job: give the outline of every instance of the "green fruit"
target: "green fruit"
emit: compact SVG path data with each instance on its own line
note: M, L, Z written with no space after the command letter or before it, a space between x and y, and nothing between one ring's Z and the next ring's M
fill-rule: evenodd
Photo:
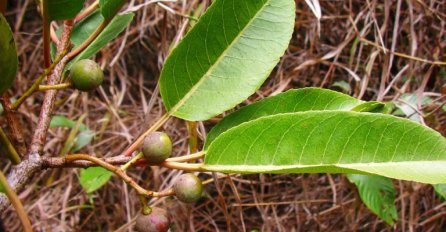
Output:
M72 67L70 73L72 83L74 88L83 91L90 91L95 89L101 85L103 81L103 72L97 63L91 60L87 59L83 59L76 62Z
M178 177L173 186L173 189L176 196L180 201L187 203L191 203L196 201L201 198L203 190L203 187L201 181L198 177L193 174L189 173L182 175Z
M169 218L166 210L160 208L154 207L152 207L152 210L150 214L146 215L142 214L142 213L137 217L135 226L137 231L140 232L165 232L169 230L170 223L170 219Z
M146 136L144 140L143 145L142 151L144 155L148 162L153 163L160 163L164 161L169 157L171 156L172 152L172 143L169 137L166 133L162 132L153 132Z

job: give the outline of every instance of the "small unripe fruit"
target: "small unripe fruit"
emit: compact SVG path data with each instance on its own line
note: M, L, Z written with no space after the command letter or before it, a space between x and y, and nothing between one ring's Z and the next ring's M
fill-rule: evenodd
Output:
M172 143L169 137L166 133L162 132L153 132L146 136L143 143L142 151L144 156L147 160L148 162L157 164L162 162L166 160L167 158L171 156L172 152Z
M173 189L176 196L180 201L187 203L191 203L196 201L200 199L202 195L203 189L202 183L200 179L196 176L194 174L188 173L182 175L178 177L173 186Z
M142 214L142 213L137 217L135 226L137 231L140 232L167 232L169 228L170 224L170 220L168 216L167 211L163 209L155 207L152 207L152 210L150 214L146 215Z
M74 88L83 91L90 91L95 89L101 85L103 81L103 72L97 63L91 60L87 59L83 59L76 62L72 67L70 73L72 83Z

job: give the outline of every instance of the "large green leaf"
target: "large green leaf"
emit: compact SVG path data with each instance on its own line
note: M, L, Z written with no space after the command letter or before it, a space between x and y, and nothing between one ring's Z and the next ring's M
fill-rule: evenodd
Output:
M113 16L122 6L126 1L124 0L100 0L99 2L101 14L102 14L104 18L108 18Z
M113 173L101 167L90 167L86 169L81 169L80 174L80 183L81 185L87 193L90 193L95 191L101 187L108 182Z
M0 94L1 94L11 87L16 76L18 66L18 62L16 46L11 29L8 23L2 14L0 12L0 77Z
M48 12L48 15L50 20L61 20L74 18L81 10L85 1L86 0L44 0L47 1Z
M310 111L308 112L281 114L263 117L234 127L223 133L210 145L206 155L203 170L225 172L248 173L294 173L317 172L375 174L399 179L430 183L446 183L446 139L434 130L423 126L409 120L382 114L361 113L346 111Z
M257 90L270 73L287 47L294 27L295 5L294 0L264 0L250 1L228 0L216 0L169 56L164 65L160 78L160 90L165 106L171 115L192 121L205 120L237 105Z
M112 40L118 36L130 23L134 17L134 13L125 13L127 14L116 15L110 23L94 41L69 64L67 68L70 68L72 63L76 62L78 60L85 59L89 58L94 55L110 42ZM91 17L91 21L86 22L85 27L83 27L87 29L91 27L97 23L103 22L103 17L100 15L98 16L96 15ZM72 42L81 43L86 39L85 37L89 32L89 30L82 31L84 30L79 29L78 34ZM101 20L98 20L100 16Z
M316 88L304 88L296 90L290 90L272 97L268 97L262 100L247 106L246 106L222 119L218 124L214 126L207 136L205 146L205 150L220 134L229 129L242 123L265 116L283 113L287 113L318 110L350 110L358 106L363 105L364 102L350 96L337 92L326 89Z
M73 49L77 47L85 41L96 29L104 19L98 10L88 16L78 23L77 22L73 28L70 39L73 44Z
M391 180L385 177L373 175L349 174L347 176L350 182L354 183L357 187L359 192L360 197L363 202L371 211L377 215L388 224L392 225L397 218L397 211L395 205L395 200L396 192L394 188Z

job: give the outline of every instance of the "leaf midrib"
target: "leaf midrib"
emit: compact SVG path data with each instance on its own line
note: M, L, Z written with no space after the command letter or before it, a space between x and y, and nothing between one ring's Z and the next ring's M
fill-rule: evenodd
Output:
M173 115L196 91L200 86L201 84L211 77L211 75L210 75L222 60L225 56L228 51L232 48L241 37L244 33L250 26L260 13L263 12L264 8L269 5L269 2L273 0L267 0L264 5L259 10L248 22L244 28L240 31L235 38L229 45L222 53L221 55L212 65L199 81L194 85L192 87L183 97L180 101L171 108L168 113L169 115Z
M393 166L410 165L416 164L419 165L424 164L426 165L434 163L444 163L446 166L446 160L420 160L418 161L407 161L393 162L395 161L389 162L379 162L357 163L337 163L329 164L331 163L323 164L298 164L282 165L278 164L262 165L236 165L214 164L206 164L202 167L207 170L212 170L216 169L221 170L244 170L249 171L250 169L257 170L267 169L270 170L295 169L302 168L332 167L347 168L375 167Z

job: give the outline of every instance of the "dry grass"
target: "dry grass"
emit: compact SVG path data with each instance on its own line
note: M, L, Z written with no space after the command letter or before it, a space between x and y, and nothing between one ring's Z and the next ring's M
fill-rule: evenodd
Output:
M304 1L298 1L293 39L284 57L262 88L244 104L287 89L311 86L335 88L334 83L344 80L350 87L349 94L365 100L395 101L404 93L415 93L418 97L429 96L437 103L445 105L446 53L446 5L444 0L349 1L321 1L322 14L319 37L317 20ZM354 187L341 175L312 174L308 175L253 175L219 176L218 180L206 186L207 197L192 205L186 205L170 199L156 200L152 203L167 208L174 218L173 231L248 231L256 228L263 231L441 231L446 228L446 203L437 197L431 186L401 181L394 182L399 193L397 201L399 221L391 228L367 210L361 203ZM85 123L97 133L97 139L83 151L102 157L114 156L127 147L136 136L162 115L164 109L156 87L161 66L170 49L186 32L189 20L181 15L191 15L201 7L210 5L210 1L191 0L174 3L164 3L165 7L154 4L143 6L138 11L131 27L117 39L100 52L96 57L106 71L106 82L98 91L86 94L69 90L59 93L59 99L65 100L57 107L57 113L75 119L85 112L88 116ZM89 196L81 188L78 181L79 170L65 169L57 172L46 171L37 176L24 193L19 194L37 231L113 231L123 226L120 231L127 231L139 209L139 203L134 191L114 177L105 187ZM20 55L20 72L15 87L11 92L17 98L42 70L42 44L40 23L34 0L12 1L7 17L14 26ZM157 168L131 168L130 174L146 187L156 190L166 188L180 172ZM187 153L187 130L185 121L170 119L164 128L175 142L175 155ZM446 135L446 113L436 104L418 105L418 112L428 114L423 120L426 124ZM28 137L37 120L42 94L36 94L20 108L19 112ZM60 129L51 129L45 151L49 155L58 155L69 131ZM20 224L12 208L1 214L6 231L20 231ZM215 120L199 125L200 136L202 139ZM202 179L215 178L216 174L200 174ZM131 0L130 4L137 6L143 2ZM9 165L2 162L3 171L9 170Z

